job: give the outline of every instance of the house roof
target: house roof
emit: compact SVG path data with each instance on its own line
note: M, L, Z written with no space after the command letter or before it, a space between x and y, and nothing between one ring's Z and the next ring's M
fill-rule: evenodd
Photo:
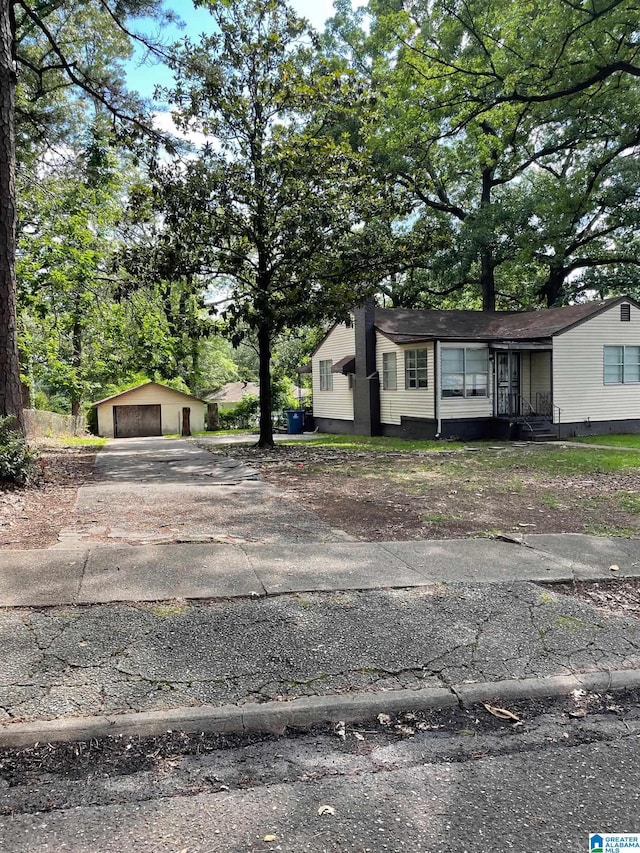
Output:
M202 403L202 400L192 395L178 390L166 385L152 381L147 381L118 393L102 399L91 404L94 407L126 395L128 395L140 389L151 385L161 389L166 390L195 401Z
M259 385L251 382L233 382L225 385L219 390L206 395L205 400L208 402L215 402L225 404L233 404L241 402L245 395L250 395L259 396ZM292 391L294 397L298 398L308 396L311 392L307 389L297 386L293 386Z
M226 384L216 391L206 395L206 400L210 402L227 403L237 403L241 402L244 396L249 395L259 396L259 386L252 382L239 381L237 382L231 382Z
M534 340L552 337L586 320L617 303L625 301L638 305L632 298L621 296L599 302L593 302L526 312L491 312L460 310L427 310L423 311L395 308L375 308L375 328L394 342L399 344L433 340Z
M348 355L333 363L331 370L332 373L339 373L346 374L355 372L355 355Z

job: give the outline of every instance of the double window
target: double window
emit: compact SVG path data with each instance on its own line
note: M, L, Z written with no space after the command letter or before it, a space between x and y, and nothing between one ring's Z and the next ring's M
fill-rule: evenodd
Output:
M404 354L405 378L405 389L418 389L427 387L427 349L414 349L412 350L406 350Z
M331 359L320 360L319 365L319 385L320 391L329 391L333 390L333 382L332 365L333 363Z
M442 349L441 353L442 357L441 393L443 398L460 397L488 397L488 353L486 349L468 348L447 348Z
M617 384L636 383L640 382L640 346L604 346L604 385Z

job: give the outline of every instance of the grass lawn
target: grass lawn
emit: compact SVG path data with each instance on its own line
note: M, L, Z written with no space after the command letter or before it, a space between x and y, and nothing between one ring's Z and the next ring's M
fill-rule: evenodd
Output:
M549 444L528 444L524 446L511 442L461 442L413 440L384 437L367 437L348 435L322 435L306 441L285 441L280 443L289 446L335 449L354 452L401 453L447 453L451 472L465 471L472 456L473 468L496 469L519 469L523 467L543 473L570 473L583 474L634 470L640 467L640 440L635 446L638 452L616 452L615 445L610 449L586 448ZM459 451L452 455L451 451Z
M571 440L576 442L588 444L606 445L636 449L640 450L640 434L613 434L611 435L598 435L583 437L578 437Z
M461 449L464 445L460 442L417 440L410 440L388 437L373 437L346 435L321 434L302 442L294 440L280 442L286 445L298 445L302 443L307 446L318 448L336 448L354 451L404 452L417 451L434 452L456 450Z
M95 436L80 436L70 437L63 437L57 440L58 444L63 447L76 448L89 448L101 449L107 442L109 439Z
M574 532L616 536L640 536L640 449L602 448L574 445L501 442L453 443L345 436L316 436L312 440L278 445L283 452L269 453L263 463L252 447L240 452L254 458L264 478L288 492L334 526L369 541L418 538L438 539L496 535L505 532L520 534Z

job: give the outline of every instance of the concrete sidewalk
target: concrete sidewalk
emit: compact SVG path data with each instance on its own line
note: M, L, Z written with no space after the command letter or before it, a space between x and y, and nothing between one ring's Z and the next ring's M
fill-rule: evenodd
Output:
M407 588L454 582L564 581L618 577L640 577L640 540L598 538L579 534L526 535L521 543L480 539L374 543L352 542L263 545L186 544L149 546L119 546L29 551L0 551L0 607L30 607L182 599L218 599L266 596L298 592Z
M612 616L576 599L530 582L640 575L640 541L574 536L527 536L524 543L482 540L378 543L331 543L301 547L187 545L2 553L0 559L4 609L0 614L0 640L4 653L0 682L0 745L20 746L41 740L80 739L120 733L157 734L167 729L235 731L275 730L329 720L370 718L382 712L565 693L575 690L640 686L640 620Z

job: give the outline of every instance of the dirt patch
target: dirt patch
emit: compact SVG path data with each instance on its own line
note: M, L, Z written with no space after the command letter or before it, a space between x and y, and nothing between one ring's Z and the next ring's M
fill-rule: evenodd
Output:
M92 479L95 456L95 451L78 448L41 448L34 481L27 487L13 488L0 484L0 549L17 550L47 548L57 543L59 530L66 524L74 508L79 486Z
M609 615L618 617L625 616L640 618L640 579L620 579L594 582L590 581L560 584L550 584L549 588L555 592L576 597L581 600L596 607Z
M229 447L229 455L249 460L259 468L262 478L295 497L298 504L314 512L327 523L365 541L459 538L495 535L499 533L585 533L630 536L639 533L640 475L634 471L563 474L560 465L557 473L546 473L527 463L526 453L554 453L554 449L498 448L495 453L463 451L419 452L364 452L299 445L280 447L272 451L261 451L253 447Z
M599 694L587 693L507 703L512 719L499 719L481 705L379 715L378 719L286 730L284 734L250 733L243 735L222 735L204 732L191 734L174 731L155 737L118 736L71 743L42 743L19 750L0 749L0 784L4 787L0 815L14 815L37 811L45 814L58 809L139 801L162 796L184 796L335 776L347 756L364 757L379 749L393 751L394 745L415 739L421 745L422 763L462 763L487 757L536 750L547 750L555 743L564 747L619 738L621 725L628 733L637 730L639 690ZM274 762L274 753L286 752L287 760Z
M284 512L290 515L308 510L333 529L343 530L355 538L366 541L457 538L491 536L500 533L583 533L630 536L640 534L640 473L634 470L583 474L562 473L561 467L546 474L527 461L527 453L554 453L539 447L530 450L514 447L496 449L493 458L489 451L381 452L297 445L267 450L240 446L205 448L216 454L249 461L258 468L262 479L285 492ZM23 489L0 488L0 549L46 548L56 543L59 531L70 523L79 485L93 480L94 450L75 448L43 448L41 472L35 484ZM304 523L293 538L303 540L312 534ZM219 526L229 527L228 508ZM247 536L246 532L231 530L234 535Z

